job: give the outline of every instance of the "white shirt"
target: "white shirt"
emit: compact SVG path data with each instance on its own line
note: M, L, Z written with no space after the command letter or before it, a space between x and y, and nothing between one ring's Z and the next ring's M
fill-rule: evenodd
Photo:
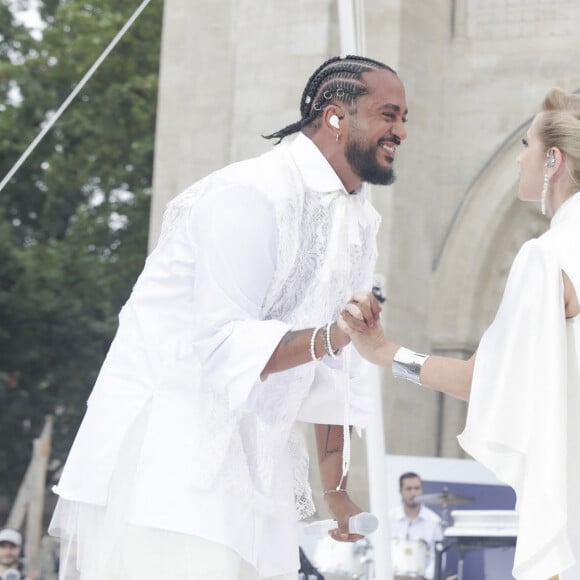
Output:
M435 542L442 539L441 520L440 516L430 509L421 504L420 510L416 518L411 519L405 514L403 506L401 505L391 511L390 517L392 537L405 540L422 540L427 544L428 548L424 577L430 580L434 578L435 564Z
M562 205L552 219L550 230L540 237L525 243L514 260L496 318L484 335L477 353L466 427L459 440L465 450L515 489L517 499L516 506L520 520L513 574L519 580L544 580L559 573L561 580L580 579L580 465L577 448L580 432L580 316L566 320L565 315L562 274L563 269L580 295L580 191Z
M295 518L293 480L297 479L298 493L308 493L303 474L298 473L293 425L302 410L305 419L341 424L345 385L341 370L325 362L303 365L260 381L260 373L285 332L310 327L335 319L353 292L371 288L379 216L362 195L349 195L321 152L302 134L255 159L233 164L200 180L168 205L158 246L150 256L120 316L120 326L88 402L87 411L56 490L64 499L105 506L108 486L120 446L136 417L146 409L148 417L129 513L130 523L196 535L230 546L267 576L297 570L298 549L292 522ZM365 387L357 381L359 358L353 353L350 399L351 424L364 425L369 408ZM318 406L315 412L307 402L311 388L321 383L337 405Z

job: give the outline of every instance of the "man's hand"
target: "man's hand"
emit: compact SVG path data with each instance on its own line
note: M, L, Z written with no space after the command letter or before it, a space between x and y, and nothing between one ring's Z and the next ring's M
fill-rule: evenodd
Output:
M325 498L329 510L334 518L337 522L338 528L329 531L329 535L336 541L349 542L354 542L364 537L358 534L350 534L348 530L348 522L350 517L362 512L360 508L351 501L346 491L332 493L326 493Z

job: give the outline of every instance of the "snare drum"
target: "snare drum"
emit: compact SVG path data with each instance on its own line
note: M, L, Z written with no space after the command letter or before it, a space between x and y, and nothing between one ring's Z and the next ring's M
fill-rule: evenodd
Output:
M393 573L396 577L415 578L423 578L426 570L428 550L428 545L423 540L415 539L408 539L392 538L392 551Z

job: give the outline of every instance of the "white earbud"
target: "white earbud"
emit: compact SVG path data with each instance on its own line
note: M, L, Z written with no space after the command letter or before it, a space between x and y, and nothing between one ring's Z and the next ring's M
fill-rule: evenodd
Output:
M335 114L331 116L329 120L329 124L333 127L337 129L339 129L339 117Z

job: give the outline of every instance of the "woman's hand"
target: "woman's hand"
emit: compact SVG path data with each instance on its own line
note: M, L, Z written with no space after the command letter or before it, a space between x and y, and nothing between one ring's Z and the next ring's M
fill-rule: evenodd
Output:
M379 316L382 309L375 297L370 293L355 294L344 309L338 320L338 327L349 335L353 343L361 355L372 363L384 366L390 366L398 346L386 339L381 325Z

